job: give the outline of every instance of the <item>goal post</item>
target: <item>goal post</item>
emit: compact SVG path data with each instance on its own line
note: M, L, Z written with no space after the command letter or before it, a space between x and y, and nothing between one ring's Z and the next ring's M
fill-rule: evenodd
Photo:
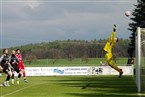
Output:
M134 40L136 40L135 45L136 43L136 48L135 49L136 53L135 57L136 55L136 77L137 91L140 92L141 92L141 83L140 78L141 80L140 75L140 60L141 54L140 56L141 51L140 53L141 42L140 44L141 41L140 28L139 26L137 29L136 35L136 39Z
M135 41L136 47L135 45L136 49L135 47L136 54L135 52L136 62L136 77L137 91L140 92L145 92L145 28L142 28L138 27L136 33L136 40L135 38L136 42Z

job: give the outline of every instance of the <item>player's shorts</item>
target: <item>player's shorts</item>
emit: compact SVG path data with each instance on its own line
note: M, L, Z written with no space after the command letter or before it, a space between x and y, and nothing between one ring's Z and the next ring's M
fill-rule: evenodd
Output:
M3 68L3 72L7 74L10 70L8 69L10 68Z
M13 71L16 71L18 74L20 71L21 70L17 67L13 69L15 70Z
M23 64L18 64L18 67L20 70L25 69L25 68Z
M7 64L3 64L2 66L3 70L3 72L7 74L10 70L11 69L9 69Z
M112 53L106 53L105 57L107 64L110 64L108 65L112 64Z
M13 65L11 66L15 69L13 70L12 68L12 71L16 71L18 74L20 71L20 70L18 66L17 65Z

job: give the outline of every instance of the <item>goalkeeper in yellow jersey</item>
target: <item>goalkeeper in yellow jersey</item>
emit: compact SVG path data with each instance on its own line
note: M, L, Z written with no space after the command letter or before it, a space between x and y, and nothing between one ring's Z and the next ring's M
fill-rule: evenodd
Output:
M123 73L122 69L118 68L118 67L114 62L113 64L112 56L113 58L112 54L112 50L114 45L118 42L118 38L116 36L116 25L113 26L113 31L110 38L107 42L104 48L105 53L106 51L105 58L106 60L108 65L115 69L115 70L119 72L119 79L121 77Z

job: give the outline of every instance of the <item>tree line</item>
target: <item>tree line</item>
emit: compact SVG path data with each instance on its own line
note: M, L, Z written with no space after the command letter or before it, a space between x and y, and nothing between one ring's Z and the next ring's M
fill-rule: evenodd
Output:
M108 39L103 39L97 40L95 39L90 41L82 40L71 40L67 39L69 40L64 40L62 41L58 40L51 42L46 42L34 44L30 44L22 46L7 48L10 50L20 48L23 54L23 58L29 61L40 59L58 59L67 58L68 60L72 60L74 58L80 58L84 59L89 58L104 58L105 53L103 49L107 40ZM120 41L114 46L113 51L113 55L116 57L127 57L128 55L127 51L129 43L129 40L127 39L120 39Z
M137 0L137 4L134 5L135 8L134 8L132 12L132 17L131 15L130 20L133 22L129 23L129 28L128 29L132 32L130 38L129 36L130 39L129 48L134 50L135 52L135 42L136 38L135 40L136 34L136 32L138 27L145 28L145 0Z

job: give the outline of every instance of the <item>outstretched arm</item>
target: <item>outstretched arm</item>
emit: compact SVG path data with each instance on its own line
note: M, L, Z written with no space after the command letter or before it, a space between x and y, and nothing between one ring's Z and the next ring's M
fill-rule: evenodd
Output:
M114 41L116 34L116 25L114 24L113 28L113 32L111 34L110 38L110 42L114 42Z

